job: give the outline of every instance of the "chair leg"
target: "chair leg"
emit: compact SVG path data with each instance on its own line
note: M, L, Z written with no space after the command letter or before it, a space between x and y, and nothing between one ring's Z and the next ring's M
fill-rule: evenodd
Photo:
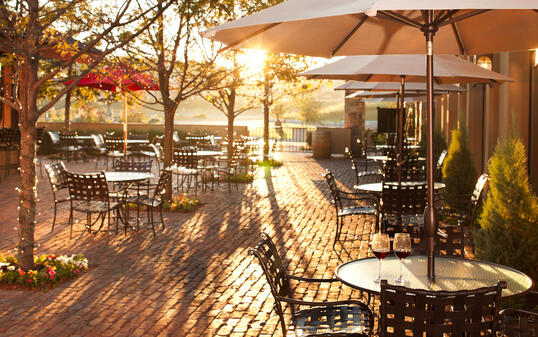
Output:
M159 208L160 210L160 216L163 229L165 229L165 225L163 215L162 203Z
M73 226L73 210L71 206L69 218L70 230L70 239L72 238Z
M148 210L151 214L151 221L152 229L154 237L156 237L155 227L154 222L154 218L153 213L154 207L150 206L148 206Z
M53 219L51 231L51 233L54 229L56 217L57 208L57 204L58 203L54 202Z

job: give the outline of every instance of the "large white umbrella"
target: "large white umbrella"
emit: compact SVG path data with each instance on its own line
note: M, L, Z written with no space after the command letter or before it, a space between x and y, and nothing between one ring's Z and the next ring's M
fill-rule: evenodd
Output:
M414 54L407 55L371 55L349 56L328 64L310 69L299 74L311 79L355 80L366 81L400 82L400 100L398 104L397 143L398 154L402 155L403 143L403 135L404 113L403 100L407 92L406 81L426 81L426 60L424 55ZM483 68L475 64L452 55L439 55L435 58L433 66L436 70L433 80L437 83L457 83L470 82L489 83L493 84L512 80L508 77Z
M434 203L433 112L433 54L474 54L533 49L538 48L538 4L536 0L377 0L290 0L245 17L210 29L202 33L205 37L224 42L230 48L255 48L273 51L324 57L370 54L399 54L426 53L428 135L427 160L428 199L425 214L425 226L428 260L428 277L434 280L434 249L437 219ZM438 42L434 50L434 36Z
M400 84L393 82L371 82L353 81L349 81L333 89L336 90L346 90L353 91L360 90L367 91L365 90L384 91L395 91L400 90ZM406 81L405 86L406 93L421 92L426 92L426 83L422 82L410 82ZM451 92L464 92L467 90L464 88L456 85L448 84L434 84L434 91Z
M317 67L304 71L299 75L312 79L352 80L374 82L400 82L403 75L406 82L426 82L426 59L424 54L409 54L407 55L371 55L349 56L328 64ZM452 55L437 55L434 60L434 80L436 84L447 83L463 83L467 82L496 84L512 80L508 77L483 68L473 63ZM424 84L423 90L427 89Z

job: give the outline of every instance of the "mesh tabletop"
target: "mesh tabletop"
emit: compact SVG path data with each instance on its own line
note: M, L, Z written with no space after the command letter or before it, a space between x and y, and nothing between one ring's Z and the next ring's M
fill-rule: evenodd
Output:
M515 296L521 294L529 290L533 285L532 279L523 273L509 267L481 261L439 257L435 257L435 282L430 282L427 276L427 256L410 256L404 260L403 273L405 280L404 286L410 288L438 291L470 290L483 287L495 286L499 280L507 281L507 288L502 291L502 297ZM335 273L338 279L349 286L358 289L376 293L380 293L380 284L374 282L378 273L378 260L374 258L367 258L348 262L337 267ZM399 276L400 262L395 256L383 259L381 270L381 278L387 280L389 284L400 285L394 281Z
M381 193L382 191L382 185L381 181L376 183L372 183L356 185L355 184L354 188L359 190L377 193ZM413 186L422 185L426 183L425 181L402 181L401 184L403 186ZM445 188L445 183L435 182L435 186L434 187L436 190ZM389 182L385 184L392 184ZM394 182L395 185L398 182Z
M132 182L144 180L149 179L153 177L153 174L141 172L120 171L117 171L113 172L105 172L105 176L107 181L110 182Z

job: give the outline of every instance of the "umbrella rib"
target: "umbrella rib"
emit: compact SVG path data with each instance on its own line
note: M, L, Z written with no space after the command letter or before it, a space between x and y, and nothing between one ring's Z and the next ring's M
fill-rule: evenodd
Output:
M452 18L454 14L455 14L460 11L458 10L451 10L447 11L443 16L441 16L436 20L435 21L436 24L439 24L449 18Z
M405 16L404 16L393 11L387 10L380 10L379 13L389 18L402 23L412 26L416 28L422 28L422 24Z
M273 23L266 26L250 34L245 37L230 44L223 48L219 49L217 53L220 53L232 48L239 44L240 44L245 41L268 30L282 23L280 22L276 22L278 23Z
M335 55L351 37L362 25L366 20L369 17L366 15L364 15L358 23L354 27L345 37L331 53L330 55L331 57Z
M450 19L444 22L439 23L438 26L440 27L457 22L471 17L474 16L481 14L485 12L490 11L490 9L482 9L480 10L474 10L461 15Z
M465 55L465 49L463 43L461 39L461 36L455 23L451 23L451 26L460 50L460 54Z

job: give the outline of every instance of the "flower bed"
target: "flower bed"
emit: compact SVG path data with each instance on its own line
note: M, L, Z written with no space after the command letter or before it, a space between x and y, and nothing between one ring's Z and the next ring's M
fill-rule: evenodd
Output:
M45 291L56 286L62 282L81 275L88 269L88 260L82 255L73 255L69 256L65 255L46 255L34 256L34 269L25 272L17 266L17 260L14 256L5 257L0 254L0 287L37 289Z
M163 204L163 210L168 211L179 212L183 212L185 213L193 211L202 204L200 198L194 197L189 197L185 194L182 195L173 197L170 202L166 201Z

